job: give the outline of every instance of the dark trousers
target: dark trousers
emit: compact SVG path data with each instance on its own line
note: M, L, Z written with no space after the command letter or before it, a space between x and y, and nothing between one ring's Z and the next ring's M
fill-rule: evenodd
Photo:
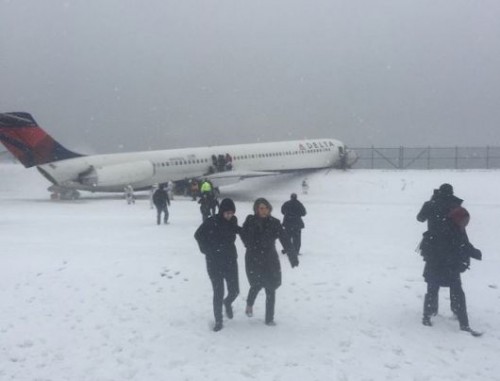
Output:
M213 292L213 308L215 320L217 322L223 322L223 304L227 305L231 305L237 297L239 293L238 266L236 261L232 263L225 263L224 266L217 266L214 264L207 261L207 269L212 284ZM224 281L226 282L228 294L224 300Z
M450 283L450 306L453 313L457 316L461 328L462 327L468 327L469 325L464 291L463 291L460 279L459 279ZM436 314L438 309L438 302L440 285L436 283L428 282L427 285L427 293L424 299L424 317L429 317Z
M266 295L266 299L265 318L266 323L270 322L274 320L275 300L276 289L265 288ZM247 306L253 306L257 296L260 291L263 287L257 286L251 286L248 294L247 301Z
M164 223L166 223L168 222L169 214L167 206L164 206L160 207L156 206L157 212L157 224L160 224L161 222L161 216L163 212L164 214Z
M210 210L201 210L202 216L202 220L203 222L210 217Z
M296 251L297 254L299 254L301 246L301 229L285 229L291 240L292 245Z

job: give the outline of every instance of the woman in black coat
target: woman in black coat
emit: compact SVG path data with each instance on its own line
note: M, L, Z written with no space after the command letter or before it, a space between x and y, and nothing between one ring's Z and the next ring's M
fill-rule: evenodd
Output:
M275 291L281 284L281 270L279 257L275 245L275 241L279 239L288 257L292 267L296 267L299 263L297 254L292 245L279 220L270 215L272 208L269 202L263 198L258 198L254 204L254 215L248 215L241 231L241 236L246 248L245 260L247 277L250 284L250 289L248 294L246 312L247 316L253 316L253 306L256 298L260 290L264 287L266 294L266 301L265 324L274 326Z
M225 307L226 315L229 319L233 318L232 304L239 293L239 287L237 257L237 252L235 244L236 236L240 230L235 214L235 204L231 199L227 198L221 201L218 214L205 220L195 233L195 238L199 245L200 250L206 257L207 271L211 281L213 289L213 307L215 320L214 331L220 331L223 326L222 307ZM224 300L224 279L229 293Z

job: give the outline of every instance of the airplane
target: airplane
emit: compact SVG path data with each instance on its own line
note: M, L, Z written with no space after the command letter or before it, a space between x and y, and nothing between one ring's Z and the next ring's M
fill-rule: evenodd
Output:
M229 145L123 153L84 155L68 150L46 133L29 113L23 112L0 113L0 140L11 153L27 168L35 166L42 175L54 185L47 189L62 198L77 198L79 194L78 190L94 192L123 192L125 186L130 185L136 190L150 189L153 185L165 183L169 181L178 182L193 178L210 180L216 187L237 182L246 178L275 175L288 172L334 168L344 168L352 166L357 161L357 155L340 141L333 139L317 139Z

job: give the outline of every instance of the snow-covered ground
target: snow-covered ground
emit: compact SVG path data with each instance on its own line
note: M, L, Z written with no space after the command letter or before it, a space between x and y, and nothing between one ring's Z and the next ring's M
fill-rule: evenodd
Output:
M277 292L276 327L264 325L264 293L258 296L253 319L243 314L248 286L244 271L244 250L238 240L241 294L234 305L235 317L218 333L212 332L211 288L203 259L192 236L201 220L197 204L186 198L176 198L171 205L171 224L158 226L146 196L130 207L120 196L86 195L80 201L49 201L48 184L37 171L5 164L0 167L0 380L74 381L243 380L337 380L341 381L376 380L500 380L500 257L496 236L500 214L499 171L389 171L367 170L318 172L309 176L310 194L300 195L301 176L249 180L222 190L235 199L240 223L251 210L252 200L261 195L272 201L278 218L281 204L296 190L308 211L299 268L292 269L282 257L283 285ZM425 284L421 276L424 263L414 250L425 227L414 219L422 203L430 197L432 189L449 181L473 217L468 229L471 242L483 251L483 262L473 261L471 270L462 275L472 327L486 333L479 339L460 331L449 309L448 290L441 290L440 312L431 328L420 325Z

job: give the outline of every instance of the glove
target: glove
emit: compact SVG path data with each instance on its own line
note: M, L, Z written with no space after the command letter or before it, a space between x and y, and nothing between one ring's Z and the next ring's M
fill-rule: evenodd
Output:
M482 252L478 249L474 248L470 251L472 252L469 254L471 258L473 258L477 260L482 260Z
M299 263L299 261L297 255L289 257L289 260L292 268L297 267L298 267Z
M459 263L459 267L458 268L461 273L462 273L469 269L470 267L469 263L464 262L460 262L462 263Z

